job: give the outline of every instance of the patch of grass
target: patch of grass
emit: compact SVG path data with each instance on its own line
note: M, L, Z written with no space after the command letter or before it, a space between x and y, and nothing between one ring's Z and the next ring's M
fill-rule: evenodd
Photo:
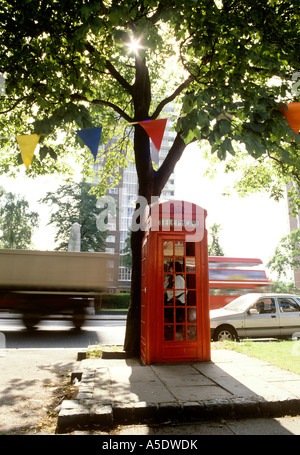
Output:
M94 358L94 359L103 357L102 356L102 352L105 351L116 352L124 350L122 346L114 345L102 345L96 344L98 345L90 345L87 349L86 353L88 358Z
M229 341L221 342L212 342L212 349L231 349L246 355L258 358L281 368L300 375L300 341L264 341L260 342L256 341L245 340L240 342L233 342Z

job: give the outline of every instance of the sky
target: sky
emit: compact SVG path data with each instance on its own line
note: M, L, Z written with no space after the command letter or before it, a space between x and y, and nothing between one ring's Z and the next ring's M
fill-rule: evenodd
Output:
M220 243L226 256L261 258L265 265L273 254L276 247L281 238L289 233L287 204L285 199L277 203L261 193L242 198L236 195L230 197L222 195L225 189L233 180L233 175L219 172L213 180L203 176L204 171L207 166L197 146L188 146L175 169L175 194L176 198L196 203L207 210L206 226L208 227L215 223L220 224L222 229L220 233Z
M62 179L51 176L40 176L34 179L30 179L26 177L25 172L15 179L4 176L0 176L0 185L4 187L6 191L9 191L15 194L19 194L25 198L29 202L30 210L38 212L40 216L39 225L39 229L34 232L33 240L34 248L42 250L52 250L55 244L54 240L55 234L53 228L47 225L50 215L50 208L44 204L39 204L38 200L46 195L47 192L54 191L62 181Z
M207 165L201 155L197 146L188 146L175 169L175 198L193 202L207 210L206 226L208 227L215 223L220 224L222 229L220 233L220 243L226 256L239 257L250 257L261 258L265 265L272 255L280 239L289 232L288 223L287 201L283 200L278 203L261 194L252 195L246 198L235 196L230 197L222 195L224 189L233 179L232 174L223 175L220 171L213 180L203 176L204 171ZM33 237L35 249L54 249L54 229L47 225L50 214L50 207L43 205L39 205L37 201L49 191L54 191L62 182L60 177L44 176L33 179L25 178L25 171L22 178L12 179L1 175L0 183L6 190L21 194L30 202L30 209L40 212L40 227Z

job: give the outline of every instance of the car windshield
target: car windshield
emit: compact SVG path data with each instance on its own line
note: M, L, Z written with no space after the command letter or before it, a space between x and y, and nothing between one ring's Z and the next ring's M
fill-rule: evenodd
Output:
M259 294L247 294L242 296L241 296L231 302L225 306L224 307L223 309L231 311L243 312L243 311L247 310L247 308L259 298Z

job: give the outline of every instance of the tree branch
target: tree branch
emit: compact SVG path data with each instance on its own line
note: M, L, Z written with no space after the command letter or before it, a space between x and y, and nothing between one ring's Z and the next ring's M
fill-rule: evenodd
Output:
M162 164L159 169L155 173L155 182L156 194L160 195L161 192L173 171L176 164L181 157L186 147L186 145L178 132L172 146Z
M194 78L191 74L173 93L173 94L161 101L154 112L151 117L151 119L156 119L160 113L167 104L171 102L185 89L189 86L194 79Z
M108 101L100 100L94 100L90 103L96 105L103 105L111 108L127 121L129 122L133 122L133 118L132 118L124 111L116 105L115 104Z
M107 69L112 77L127 91L131 94L132 94L133 88L119 72L114 66L108 59L106 59L105 64L106 69ZM86 42L86 49L94 56L95 56L99 55L98 51L95 48L90 42Z
M270 159L274 161L281 167L283 175L285 175L286 171L285 164L279 159L270 154L269 150L268 152L267 150L267 155ZM296 181L300 182L300 177L298 173L290 169L290 165L289 168L288 172L294 177Z
M26 100L26 99L30 101L34 98L31 96L27 96L27 95L23 97L16 100L16 102L12 105L13 106L3 111L0 111L0 114L5 114L12 111L17 105L21 103L25 100Z
M126 80L118 71L114 66L109 60L106 60L106 67L109 72L114 79L127 91L132 95L133 91L133 88Z
M129 122L133 122L133 119L124 111L116 105L115 104L108 101L102 100L94 100L90 101L86 98L83 96L78 94L74 94L70 96L71 99L75 101L82 101L95 105L101 105L106 106L111 108L127 121Z

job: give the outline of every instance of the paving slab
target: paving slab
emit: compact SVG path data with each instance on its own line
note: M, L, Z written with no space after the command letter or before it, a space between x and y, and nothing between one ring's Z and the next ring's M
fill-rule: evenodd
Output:
M217 418L239 418L293 415L300 414L300 376L273 366L266 362L230 350L213 350L211 362L195 362L180 364L157 364L145 366L140 360L123 358L87 359L81 361L74 376L80 379L79 391L76 399L62 407L58 417L57 428L58 433L64 433L83 428L103 428L112 427L118 424L130 424L170 420L175 422L193 419L202 420Z

